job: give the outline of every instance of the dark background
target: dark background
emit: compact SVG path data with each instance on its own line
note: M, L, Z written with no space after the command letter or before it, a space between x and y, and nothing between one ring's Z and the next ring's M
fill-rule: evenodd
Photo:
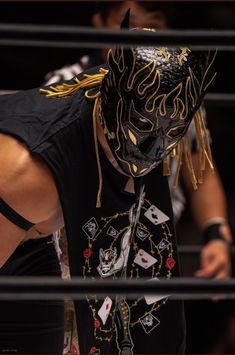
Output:
M27 89L41 85L47 72L66 65L75 63L79 57L92 51L83 47L78 49L56 48L18 47L0 46L0 90L16 90ZM88 26L94 9L94 2L86 1L71 2L67 1L20 2L0 2L0 23L56 24L65 25ZM224 186L227 198L230 224L235 236L235 108L208 108L207 113L208 125L212 136L214 157ZM195 2L186 1L169 3L173 10L172 27L180 29L219 29L223 30L235 29L235 2L228 2L224 1L218 2ZM207 349L218 336L222 335L226 325L224 314L228 316L232 311L235 315L233 302L225 305L222 303L216 307L208 303L198 304L195 308L196 316L191 309L190 316L192 320L188 331L192 341L192 347L198 355L199 351L195 346L197 342L201 348ZM216 82L210 91L224 93L235 93L235 52L218 52L216 65L218 74ZM189 209L186 209L183 221L179 226L180 233L177 235L182 235L181 244L200 243L200 238L196 235L190 215ZM185 275L190 275L192 268L196 268L199 261L198 257L190 269L189 265L193 259L191 255L183 258L183 270ZM204 337L199 332L202 326ZM207 333L205 328L211 328ZM208 312L203 316L206 308Z
M20 89L33 87L39 85L47 72L53 69L58 68L65 64L73 63L84 53L92 49L69 49L53 48L1 47L0 51L1 77L1 81L0 86L4 88L15 88ZM53 24L83 26L89 26L91 16L94 10L94 3L91 1L43 1L39 2L35 1L28 1L24 2L20 1L0 1L0 23ZM235 2L228 2L224 1L218 2L195 2L187 1L177 2L166 2L168 6L172 9L172 27L182 29L235 29ZM235 92L235 68L233 64L235 59L235 54L232 52L219 53L217 61L219 70L216 84L213 89L215 91ZM158 1L155 1L157 7Z

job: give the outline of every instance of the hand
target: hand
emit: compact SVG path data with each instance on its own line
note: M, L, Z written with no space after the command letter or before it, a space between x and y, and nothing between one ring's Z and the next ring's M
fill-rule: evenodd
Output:
M195 276L200 277L219 279L227 278L231 276L231 267L230 248L228 244L222 240L215 239L207 243L202 249L201 254L200 269L195 272Z

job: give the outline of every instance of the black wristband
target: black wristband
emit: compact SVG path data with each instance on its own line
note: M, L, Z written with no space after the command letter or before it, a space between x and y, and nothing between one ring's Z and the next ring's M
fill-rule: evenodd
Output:
M8 220L22 229L26 231L27 231L34 226L34 224L27 220L10 207L4 200L0 198L0 213L4 215Z
M231 243L225 239L221 233L220 228L223 223L214 223L205 228L202 233L204 243L206 244L211 241L214 240L220 240L228 244L229 245L231 245Z

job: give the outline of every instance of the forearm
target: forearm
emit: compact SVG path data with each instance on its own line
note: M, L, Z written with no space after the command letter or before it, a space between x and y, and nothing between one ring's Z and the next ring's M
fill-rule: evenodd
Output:
M216 171L213 175L209 173L205 176L203 184L199 186L197 190L190 189L188 192L193 216L199 230L203 230L208 223L213 220L222 219L227 220L227 213L226 202L224 193L222 185L219 177Z
M188 192L194 219L202 235L204 246L202 247L200 259L200 268L196 271L195 276L221 279L229 277L231 272L230 246L232 242L232 235L227 220L227 212L225 196L221 182L216 171L213 175L208 171L205 175L203 184L199 186L198 190L194 190L188 185Z
M190 182L189 177L183 169L183 177L186 188L187 193L191 207L193 217L200 231L205 231L208 226L217 223L221 223L221 232L225 239L229 242L232 240L230 229L227 224L227 210L225 194L223 188L220 178L216 170L215 170L214 174L207 170L204 174L204 179L203 183L199 186L197 190L194 190ZM198 156L196 153L193 157L193 160L196 172L197 172L198 168Z

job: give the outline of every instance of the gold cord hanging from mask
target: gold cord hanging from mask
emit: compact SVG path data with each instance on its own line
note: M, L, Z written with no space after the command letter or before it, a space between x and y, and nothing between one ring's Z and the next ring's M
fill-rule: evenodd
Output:
M99 186L97 196L96 204L96 208L100 208L101 206L101 195L103 182L101 165L100 162L98 146L97 127L97 122L99 105L99 96L97 95L95 99L95 101L93 111L93 128L94 140L96 156L98 170L99 182Z

